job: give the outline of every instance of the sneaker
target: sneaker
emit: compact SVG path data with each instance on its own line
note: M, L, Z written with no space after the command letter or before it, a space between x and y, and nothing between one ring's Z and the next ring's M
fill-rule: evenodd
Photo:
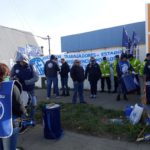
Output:
M100 92L102 93L106 91L102 90Z
M117 95L116 101L120 101L120 95Z
M45 98L48 100L50 100L50 97Z
M123 97L124 97L124 100L128 101L128 99L126 95L125 93Z
M96 98L96 95L93 95L93 98Z
M61 97L59 96L54 97L57 99L58 99Z
M26 132L29 128L28 126L22 126L19 132L19 134L22 134Z
M90 98L93 98L93 95L91 95Z
M80 102L80 104L87 104L87 102L83 101L84 102Z
M17 147L16 150L23 150L25 149L21 147Z

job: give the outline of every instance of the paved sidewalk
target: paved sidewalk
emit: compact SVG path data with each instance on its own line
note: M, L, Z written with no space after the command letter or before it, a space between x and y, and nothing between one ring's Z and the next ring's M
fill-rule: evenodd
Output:
M19 140L18 144L26 150L149 150L150 148L149 144L139 143L131 143L123 141L106 139L90 136L75 133L67 131L64 132L64 136L59 140L48 140L44 139L43 134L43 130L41 125L37 125L37 126L31 129L26 133L22 135L19 136ZM122 100L118 102L114 99L116 99L116 94L100 93L98 93L97 99L94 100L89 98L89 91L84 91L85 100L89 103L97 106L101 106L108 109L122 110L128 105L133 105L136 103L140 103L140 99L141 99L139 95L128 95L129 100L127 101ZM37 97L39 101L41 101L46 100L46 89L37 89L36 92ZM71 96L69 97L62 97L59 99L52 98L51 100L47 100L48 101L60 102L62 101L67 103L71 103L72 93L71 91Z
M43 138L43 130L41 125L37 125L37 126L29 130L29 131L22 135L20 135L19 142L19 146L23 147L26 150L148 150L150 149L150 145L148 144L141 143L139 144L135 143L131 143L127 142L107 139L88 136L71 132L65 131L64 134L60 140L48 140Z
M84 91L84 93L85 101L86 101L90 104L92 104L97 106L101 106L108 109L121 110L122 110L128 105L134 105L136 103L140 103L141 99L141 96L136 94L134 94L128 95L128 99L130 100L127 101L123 100L119 101L116 101L116 95L118 94L108 93L102 93L98 92L97 94L97 98L95 99L91 99L90 96L90 92L88 91ZM41 101L46 100L46 89L37 89L36 91L36 95L38 99L38 101ZM72 96L73 92L71 90L69 97L61 97L60 99L56 99L55 100L54 95L51 100L48 100L51 101L52 100L53 101L57 103L58 102L62 102L62 101L67 103L71 103Z

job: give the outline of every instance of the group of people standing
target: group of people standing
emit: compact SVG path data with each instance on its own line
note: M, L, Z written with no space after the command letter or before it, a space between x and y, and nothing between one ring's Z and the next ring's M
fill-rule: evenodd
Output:
M146 62L147 59L142 63L136 58L131 54L127 54L123 53L120 55L122 56L116 55L113 63L111 65L109 61L108 61L106 57L103 57L103 61L99 64L97 63L95 58L91 57L88 64L85 69L83 67L80 60L76 59L71 67L70 67L63 57L61 60L61 64L63 64L59 67L58 63L58 59L56 62L56 57L52 54L51 57L45 64L44 69L47 80L47 99L51 99L51 87L53 82L56 98L59 98L60 94L59 95L58 84L58 74L60 74L61 83L62 87L62 96L70 96L69 91L68 82L69 74L68 76L69 72L72 79L74 88L74 91L72 99L72 103L76 103L77 101L77 96L79 95L80 104L81 103L86 103L84 100L83 90L84 86L84 82L87 78L88 79L90 86L90 93L91 93L90 97L92 98L96 98L97 92L97 85L99 80L101 80L101 91L99 92L117 93L116 101L117 100L118 102L121 98L121 93L123 93L123 99L128 101L126 89L125 91L124 89L121 80L124 75L128 73L134 74L135 78L138 83L137 90L137 94L140 94L140 83L139 76L143 76L144 74L144 69ZM113 74L114 84L113 92L112 90L111 77ZM107 89L105 86L105 81L107 85Z

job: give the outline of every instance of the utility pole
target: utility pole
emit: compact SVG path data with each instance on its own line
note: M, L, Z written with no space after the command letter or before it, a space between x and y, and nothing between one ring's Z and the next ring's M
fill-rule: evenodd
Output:
M49 50L49 56L51 54L50 47L50 37L51 36L47 35L48 42Z

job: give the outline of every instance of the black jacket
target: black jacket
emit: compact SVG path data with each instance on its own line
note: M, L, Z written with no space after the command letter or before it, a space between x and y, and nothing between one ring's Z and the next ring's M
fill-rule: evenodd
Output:
M101 73L99 65L96 63L93 64L88 64L86 68L85 74L85 78L89 77L88 78L89 81L95 80L93 81L98 80L101 78Z
M48 77L57 77L57 72L60 71L58 64L52 61L53 60L49 60L45 63L44 68L44 72L47 78Z
M146 81L150 81L150 60L148 60L145 65L144 70L144 74L146 77Z
M83 82L84 80L84 70L82 66L79 66L73 65L70 71L70 74L73 81L76 82L76 81L79 82Z
M68 76L69 71L70 73L70 68L67 62L66 62L62 64L60 74L61 78L67 78Z

